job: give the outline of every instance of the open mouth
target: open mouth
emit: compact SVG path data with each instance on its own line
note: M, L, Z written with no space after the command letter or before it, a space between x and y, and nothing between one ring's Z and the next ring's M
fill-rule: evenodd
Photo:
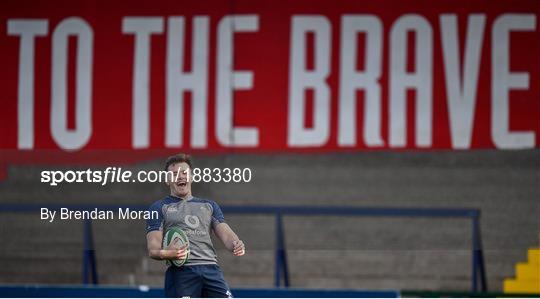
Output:
M180 182L176 184L178 185L176 186L184 187L188 184L185 182Z

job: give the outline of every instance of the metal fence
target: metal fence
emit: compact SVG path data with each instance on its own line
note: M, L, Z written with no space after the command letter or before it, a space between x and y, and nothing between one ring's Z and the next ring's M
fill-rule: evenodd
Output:
M480 225L480 209L428 208L384 208L380 207L320 206L315 207L297 206L221 206L222 211L227 214L240 214L247 215L262 214L275 216L275 235L276 239L275 258L275 287L289 287L290 283L285 238L285 231L283 223L283 216L343 216L366 217L393 217L436 218L462 218L471 220L472 230L472 244L471 248L472 258L471 292L487 292L487 286ZM42 208L47 208L51 210L59 210L65 208L90 211L96 208L105 211L113 211L119 208L127 208L138 211L145 211L148 207L144 205L76 205L54 204L44 205L22 204L0 204L0 212L25 213L37 212ZM82 266L82 284L99 284L99 278L97 274L97 265L93 241L92 220L85 220L83 233L84 243Z

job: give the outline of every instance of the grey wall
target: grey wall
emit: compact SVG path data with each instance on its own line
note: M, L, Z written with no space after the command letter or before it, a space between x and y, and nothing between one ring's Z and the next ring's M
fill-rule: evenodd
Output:
M525 260L527 247L537 245L540 228L540 150L525 151L421 152L378 152L335 154L308 154L266 155L240 154L197 156L195 162L197 167L250 167L254 177L251 183L200 183L194 185L194 195L213 199L222 205L304 205L478 208L482 210L482 230L490 289L500 291L504 277L514 276L514 263ZM285 223L292 284L297 287L332 287L466 290L469 286L471 263L470 221L458 219L362 218L329 216L325 217L285 217ZM81 221L45 223L36 215L3 214L0 219L0 236L6 245L0 249L0 282L33 282L76 283L80 281ZM36 166L32 167L10 167L7 179L0 183L0 202L149 204L168 193L164 186L157 184L116 184L103 187L93 184L73 184L51 187L39 182L39 171L53 167ZM144 226L143 221L95 221L94 227L100 274L105 283L121 283L162 284L163 264L145 259ZM220 261L231 286L271 286L273 281L274 223L272 217L226 215L227 220L248 245L248 254L242 258L234 258L220 247ZM145 169L162 169L162 160L130 166L130 170ZM20 260L32 262L33 268L20 267ZM52 266L59 274L51 277L49 270Z

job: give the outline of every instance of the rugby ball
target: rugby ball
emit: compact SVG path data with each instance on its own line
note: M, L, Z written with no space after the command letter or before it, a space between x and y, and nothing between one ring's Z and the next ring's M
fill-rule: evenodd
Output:
M185 232L181 228L177 227L170 227L166 232L163 238L163 242L162 247L164 249L168 248L171 249L178 249L187 244L187 253L184 259L180 260L166 260L167 266L173 265L179 267L181 267L189 258L190 251L188 238Z

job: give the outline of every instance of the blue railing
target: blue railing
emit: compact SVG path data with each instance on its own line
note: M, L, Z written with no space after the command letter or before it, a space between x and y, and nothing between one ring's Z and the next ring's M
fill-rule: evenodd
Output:
M161 298L165 296L164 289L144 286L91 286L69 285L0 285L0 297L13 298ZM269 289L263 288L234 288L230 290L235 298L400 298L400 292L393 290L359 290L337 289L316 289L276 288Z
M471 220L472 230L472 262L471 291L476 292L480 291L487 292L487 285L480 226L480 210L476 209L421 208L391 208L369 207L343 207L319 206L315 207L295 206L221 206L224 214L259 214L274 215L276 228L275 271L275 287L283 286L289 287L290 283L285 242L285 236L283 224L283 216L287 215L296 216L345 216L368 217L416 217L439 218L463 218ZM145 211L149 207L145 205L76 205L54 204L44 205L22 204L0 204L0 212L20 212L25 213L38 211L42 208L47 208L51 210L58 210L63 207L75 210L86 210L90 211L94 209L115 211L119 208L128 208L132 210ZM83 284L98 284L97 265L93 244L92 221L87 219L84 223L84 243L82 273Z

